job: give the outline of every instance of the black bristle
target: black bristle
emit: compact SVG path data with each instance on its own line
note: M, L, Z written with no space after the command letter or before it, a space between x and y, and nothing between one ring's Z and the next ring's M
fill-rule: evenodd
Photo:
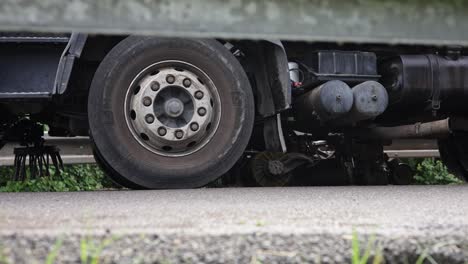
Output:
M58 147L52 146L48 146L40 145L42 146L27 147L15 148L14 150L15 158L14 163L15 171L12 180L17 181L24 181L28 179L36 179L40 177L50 176L50 161L52 161L52 165L54 166L56 175L60 175L62 169L64 169L63 162L60 155ZM29 170L29 176L28 178L27 170Z

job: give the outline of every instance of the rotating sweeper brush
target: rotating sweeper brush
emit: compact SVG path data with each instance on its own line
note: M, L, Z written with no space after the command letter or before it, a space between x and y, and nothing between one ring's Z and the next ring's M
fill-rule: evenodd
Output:
M60 150L56 146L46 145L44 143L43 134L43 126L28 120L21 120L12 127L8 134L8 140L19 142L21 146L14 149L14 156L15 154L14 165L15 171L12 176L12 180L17 181L24 181L28 179L37 179L37 178L51 175L51 166L53 166L55 174L60 174L61 170L63 170L63 162L60 155Z
M15 158L14 163L15 171L13 176L13 180L18 181L23 181L27 179L35 179L39 177L50 176L50 165L54 166L55 170L55 173L60 173L60 170L63 170L63 163L59 153L59 149L54 146L38 145L40 146L25 147L15 148L14 150ZM28 175L27 170L30 170Z

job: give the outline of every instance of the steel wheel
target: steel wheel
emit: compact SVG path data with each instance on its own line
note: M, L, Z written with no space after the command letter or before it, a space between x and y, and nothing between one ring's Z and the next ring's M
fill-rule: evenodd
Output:
M219 95L216 87L207 74L190 63L179 61L163 61L150 66L142 71L133 81L126 95L125 114L126 122L136 140L147 149L157 154L167 156L181 156L188 155L198 150L206 145L215 133L220 121L221 109Z

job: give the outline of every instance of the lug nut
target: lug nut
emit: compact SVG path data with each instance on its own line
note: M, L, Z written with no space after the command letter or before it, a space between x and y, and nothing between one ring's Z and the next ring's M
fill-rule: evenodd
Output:
M160 88L160 84L158 82L154 81L155 82L152 82L150 86L153 91L158 91Z
M206 113L207 112L205 108L201 107L203 108L199 108L198 111L197 111L200 116L204 116Z
M149 97L144 97L143 100L143 105L146 106L150 106L152 102L151 98Z
M190 127L192 131L196 131L200 128L199 127L198 123L195 122L191 124Z
M184 78L183 84L186 88L190 87L192 82L191 81L190 79L186 78L185 80Z
M198 90L195 94L195 98L200 100L201 99L202 99L204 95L203 92L199 91Z
M170 84L171 84L175 82L175 77L173 75L169 75L166 77L166 81Z
M175 132L175 136L177 139L181 139L182 138L184 134L182 130L178 130Z
M164 127L160 127L158 130L158 134L161 136L165 136L167 132L167 131Z
M149 114L145 116L145 119L148 124L152 124L153 123L155 119L153 115L151 114Z

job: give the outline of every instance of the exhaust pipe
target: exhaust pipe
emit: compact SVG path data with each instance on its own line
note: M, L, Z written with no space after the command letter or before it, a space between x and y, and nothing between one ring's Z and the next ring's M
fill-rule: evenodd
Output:
M429 122L412 124L393 127L376 127L372 128L355 130L353 135L365 139L382 140L405 139L428 139L443 138L448 136L455 131L463 131L468 132L468 120L463 118L446 118L446 119Z

